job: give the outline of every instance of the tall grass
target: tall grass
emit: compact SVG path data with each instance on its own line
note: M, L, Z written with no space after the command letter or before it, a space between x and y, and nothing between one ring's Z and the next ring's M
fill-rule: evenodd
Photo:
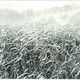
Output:
M37 78L37 79L41 78L54 79L75 79L75 78L79 79L80 77L80 35L79 35L76 33L72 32L68 30L69 31L60 31L56 33L52 30L53 31L40 30L29 33L28 32L24 33L24 30L17 28L11 28L5 27L4 29L4 33L0 32L2 33L0 36L0 78L6 78L15 79L13 78L22 79L27 79L25 78L32 79Z

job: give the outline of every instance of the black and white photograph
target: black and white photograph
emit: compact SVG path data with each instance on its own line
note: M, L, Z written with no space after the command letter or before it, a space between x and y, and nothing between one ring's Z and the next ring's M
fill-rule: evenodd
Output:
M61 0L53 1L45 1L47 0L41 1L37 0L31 1L33 0L28 1L24 0L25 1L13 0L9 1L3 0L4 1L0 1L0 79L80 79L80 1L76 0L70 1L59 1Z

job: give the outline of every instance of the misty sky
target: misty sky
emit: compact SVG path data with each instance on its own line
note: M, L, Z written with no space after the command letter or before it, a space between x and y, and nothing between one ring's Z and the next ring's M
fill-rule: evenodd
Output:
M80 4L80 2L78 1L74 2L76 1L0 1L0 9L11 9L19 11L23 10L32 9L36 10L41 9L54 7L59 6L64 6L66 3L66 5L69 4L78 4L76 5Z

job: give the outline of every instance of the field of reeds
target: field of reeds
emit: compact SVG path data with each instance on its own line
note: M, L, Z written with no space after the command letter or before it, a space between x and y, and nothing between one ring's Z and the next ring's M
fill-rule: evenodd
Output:
M48 16L44 14L37 17L30 18L30 20L26 21L24 25L14 25L14 27L11 27L11 25L0 25L0 78L2 79L6 78L13 79L38 79L42 78L47 79L80 79L80 35L79 31L80 29L79 16L80 18L79 13L68 18L70 18L69 22L66 21L67 24L63 25L60 25L62 24L56 22L58 20L57 18L55 22L53 16L55 14L52 14ZM64 17L65 17L67 13L66 13ZM50 14L49 12L46 13ZM40 17L41 16L43 17ZM48 18L45 18L46 17Z

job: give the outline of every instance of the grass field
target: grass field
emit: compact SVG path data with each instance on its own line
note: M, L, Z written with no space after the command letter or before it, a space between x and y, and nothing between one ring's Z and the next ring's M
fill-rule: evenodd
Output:
M1 79L5 78L16 79L38 79L42 78L49 79L80 79L80 32L79 34L80 27L79 29L80 23L79 17L79 12L75 13L75 12L73 9L74 14L70 14L70 12L68 11L64 12L64 11L62 8L62 12L57 11L55 15L53 11L50 15L49 11L44 12L40 15L39 13L37 17L36 16L27 18L31 20L24 19L27 20L24 25L12 25L15 27L11 27L11 25L0 25L0 77ZM59 16L62 17L62 20L60 20ZM52 10L51 8L50 12ZM55 16L56 14L57 16L57 17ZM59 13L60 15L57 14Z

